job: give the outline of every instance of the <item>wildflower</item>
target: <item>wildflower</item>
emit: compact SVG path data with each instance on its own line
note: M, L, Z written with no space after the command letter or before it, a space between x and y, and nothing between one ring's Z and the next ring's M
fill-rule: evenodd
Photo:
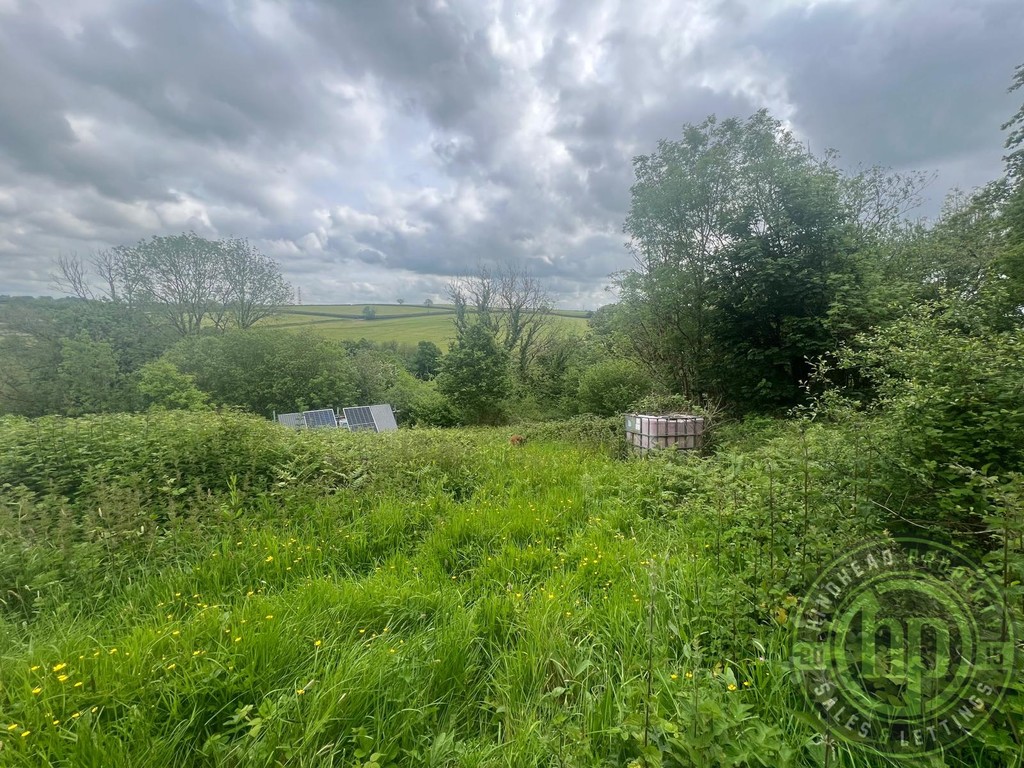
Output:
M17 730L19 726L15 723L12 723L7 726L6 730L8 731L12 731Z
M30 735L31 731L26 730L21 733L21 737L24 738L28 737Z
M74 683L73 687L78 688L83 687L83 681L78 681Z
M359 630L360 635L361 634L364 634L366 632L365 628L363 628Z
M67 664L62 662L54 666L52 669L53 672L58 672L67 667Z
M233 639L233 642L237 643L241 641L242 637L238 636Z
M193 657L197 657L205 654L205 650L196 650L192 653Z
M750 687L751 685L752 684L748 681L744 681L743 684L744 687Z
M92 713L95 714L98 710L98 706L95 706L90 709L91 714Z
M314 641L314 647L318 647L317 648L321 647L322 643L322 641L318 639Z
M81 715L81 711L77 711L73 713L72 712L71 717L73 719L78 719Z
M118 653L118 649L115 647L113 648L112 648L108 651L109 655L114 655Z
M35 695L39 695L42 691L42 687L38 686L32 689L32 693Z
M685 675L687 679L692 679L693 677L693 673L691 672L686 672L686 675Z
M172 670L176 668L176 663L171 663L171 664L166 667L166 668L168 671Z
M273 614L269 614L264 618L267 620L271 620L274 618Z
M69 679L69 676L65 674L60 674L57 679L62 683L65 682Z
M296 694L299 695L304 695L305 691L305 689L301 688L297 689L296 690Z
M265 562L269 563L273 561L273 556L268 556L265 560Z
M730 683L727 687L729 691L736 691L737 687L734 683Z
M171 632L172 637L173 636L178 636L180 635L180 631L179 630L175 630Z
M670 674L670 679L672 680L676 680L678 679L678 675L674 673Z
M60 724L61 721L58 719L53 719L52 724L52 725L56 726Z
M41 667L40 665L35 665L30 668L30 671L34 672L38 671Z

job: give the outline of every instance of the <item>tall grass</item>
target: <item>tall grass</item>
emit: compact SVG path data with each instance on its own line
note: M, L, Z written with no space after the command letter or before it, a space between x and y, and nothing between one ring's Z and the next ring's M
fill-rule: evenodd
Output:
M807 576L831 554L878 525L850 482L849 463L861 458L843 436L821 428L802 434L790 428L755 445L727 444L717 456L670 461L622 461L602 424L575 427L570 440L549 428L533 432L525 446L512 446L503 430L410 431L387 435L296 433L235 414L0 421L0 766L583 766L606 765L744 766L889 765L851 747L828 748L808 719L788 665L789 610ZM946 764L1003 765L1006 757L981 735Z

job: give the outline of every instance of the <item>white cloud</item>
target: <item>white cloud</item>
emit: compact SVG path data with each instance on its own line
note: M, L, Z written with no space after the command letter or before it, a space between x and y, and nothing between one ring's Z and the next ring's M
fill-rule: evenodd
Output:
M46 292L53 257L189 228L210 236L245 236L279 260L307 301L341 302L441 294L447 278L482 261L513 259L530 264L568 306L605 303L607 274L629 265L620 229L628 204L632 157L711 112L744 116L765 105L816 148L838 147L850 161L939 170L935 197L954 184L970 187L999 174L999 117L1013 113L1014 101L1003 93L1014 65L1024 10L1015 0L909 0L896 4L873 0L655 0L640 4L616 0L505 3L464 0L343 4L313 0L288 4L264 0L183 0L170 4L101 0L77 2L0 0L0 67L9 74L0 84L0 292Z

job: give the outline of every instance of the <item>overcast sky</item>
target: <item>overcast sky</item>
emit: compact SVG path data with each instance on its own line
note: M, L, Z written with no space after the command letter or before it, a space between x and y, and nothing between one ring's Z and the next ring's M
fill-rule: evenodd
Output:
M1000 175L1004 122L1024 96L1006 93L1014 66L1024 60L1024 1L1012 0L508 0L0 0L0 293L52 293L49 276L55 256L191 229L205 236L243 236L277 259L306 302L418 301L440 296L448 277L483 261L514 259L545 279L560 306L595 307L608 302L607 275L630 264L621 230L629 198L632 158L709 114L744 117L766 106L818 151L834 147L845 161L937 172L924 213L933 213L949 187L970 189Z

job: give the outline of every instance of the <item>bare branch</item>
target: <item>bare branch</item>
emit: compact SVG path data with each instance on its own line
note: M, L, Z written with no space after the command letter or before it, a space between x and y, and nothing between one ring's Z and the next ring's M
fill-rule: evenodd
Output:
M74 253L57 257L57 273L51 275L53 286L58 290L66 294L74 296L84 300L93 300L94 295L89 285L88 273L83 261Z

